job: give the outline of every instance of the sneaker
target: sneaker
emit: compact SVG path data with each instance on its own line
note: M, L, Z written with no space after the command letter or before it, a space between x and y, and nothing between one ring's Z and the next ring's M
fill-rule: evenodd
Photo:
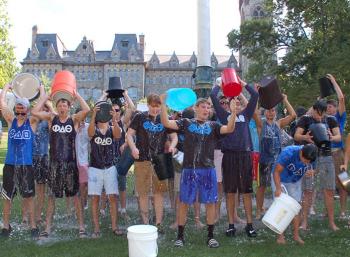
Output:
M226 231L226 236L229 237L234 237L235 235L236 229L234 228L228 228Z
M257 237L257 233L253 227L254 226L246 226L245 229L246 233L248 237Z
M213 238L209 239L208 239L207 243L209 248L218 248L219 246L219 244L217 240Z
M175 247L183 247L184 245L184 240L182 239L177 239L174 244Z
M9 237L12 230L12 226L11 228L10 224L8 229L4 228L2 228L0 235L1 238L7 238Z
M156 225L157 227L159 235L160 234L165 234L164 227L163 228L162 224L158 224Z
M37 228L32 228L31 231L31 236L33 240L37 240L39 237L39 229Z

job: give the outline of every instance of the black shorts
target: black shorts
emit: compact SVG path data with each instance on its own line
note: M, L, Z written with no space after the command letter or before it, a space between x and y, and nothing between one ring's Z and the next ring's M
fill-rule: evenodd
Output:
M253 193L252 180L252 160L250 151L233 151L231 152L224 152L222 161L223 183L223 188L225 193Z
M48 176L48 181L49 195L55 196L57 198L63 198L63 191L66 197L72 197L76 195L79 191L79 173L77 167L76 161L69 162L50 160L50 166Z
M37 184L45 184L47 183L48 169L48 155L42 155L44 156L37 155L33 155L33 164L35 180Z
M6 199L12 200L15 195L18 188L20 194L23 198L27 198L35 196L35 192L34 173L33 167L30 165L11 165L5 164L3 171L3 187L1 191L2 196Z
M271 178L272 170L274 163L265 164L261 163L259 163L259 186L261 186L266 187L271 186Z

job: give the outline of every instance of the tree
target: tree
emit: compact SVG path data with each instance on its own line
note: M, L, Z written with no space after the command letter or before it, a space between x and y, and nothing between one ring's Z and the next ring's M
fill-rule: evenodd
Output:
M9 83L12 79L15 73L19 70L16 64L16 60L14 52L14 48L11 44L9 40L9 33L10 25L8 17L7 8L7 0L0 0L0 85L1 89L5 84L5 83Z
M240 31L234 30L228 34L229 46L235 50L239 50L245 55L252 60L253 64L250 68L248 74L248 79L258 80L263 74L277 74L282 86L288 95L291 102L297 105L309 106L319 94L318 79L328 73L333 73L346 95L350 93L349 87L344 87L350 80L350 5L349 0L268 0L265 7L267 15L264 19L254 19L241 24ZM272 57L278 55L278 62Z

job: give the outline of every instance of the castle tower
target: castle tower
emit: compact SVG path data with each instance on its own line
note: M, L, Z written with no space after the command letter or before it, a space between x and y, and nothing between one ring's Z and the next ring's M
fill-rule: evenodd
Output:
M246 21L252 19L258 19L264 17L265 17L264 4L265 0L240 0L239 5L240 14L241 18L241 24L242 24ZM240 53L239 60L240 58L240 66L242 71L243 77L248 71L249 63L249 59L244 56Z

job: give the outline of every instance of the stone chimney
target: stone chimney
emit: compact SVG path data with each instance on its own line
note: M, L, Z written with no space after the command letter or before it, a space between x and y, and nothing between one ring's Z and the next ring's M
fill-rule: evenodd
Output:
M140 48L144 53L145 47L145 37L142 33L140 36L139 34L139 42Z
M36 38L38 30L37 24L36 26L35 24L32 28L32 45L31 49L33 50L36 43Z

